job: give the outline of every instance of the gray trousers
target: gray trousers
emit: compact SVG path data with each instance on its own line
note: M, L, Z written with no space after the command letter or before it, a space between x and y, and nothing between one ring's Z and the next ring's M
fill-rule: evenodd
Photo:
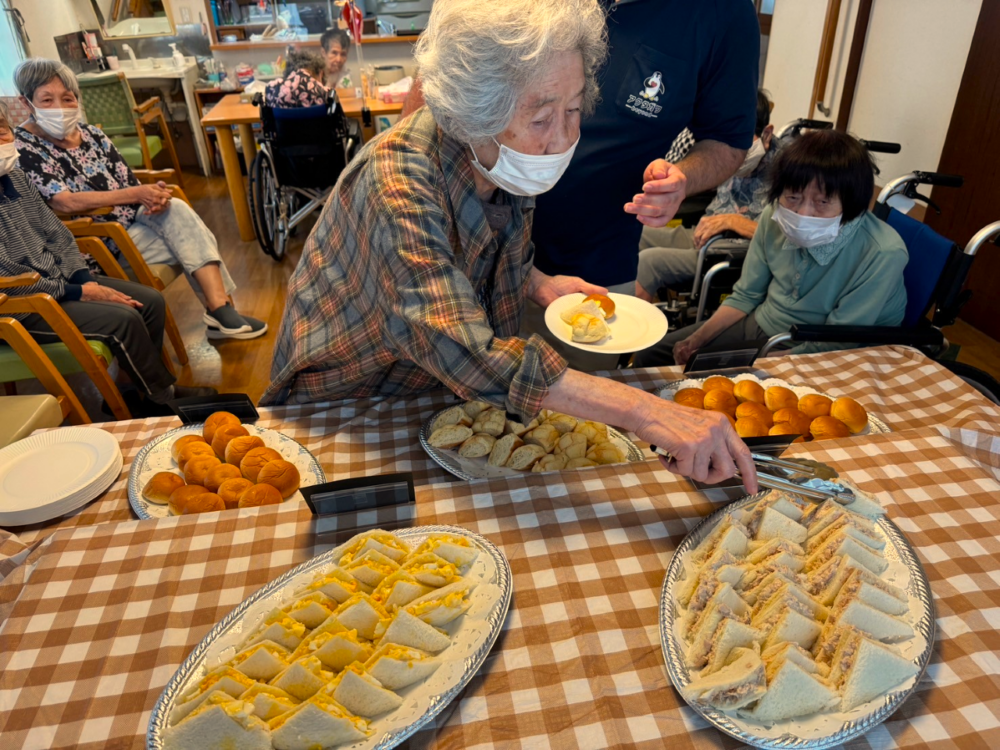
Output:
M693 281L696 268L698 253L693 242L693 229L682 227L668 228L658 228L644 227L639 244L640 249L637 282L649 295L654 296L661 287Z
M708 321L707 320L670 332L655 345L635 355L634 367L666 366L675 364L673 353L674 345L690 336ZM714 345L735 345L744 342L770 338L757 324L753 311L741 321L722 331L707 344Z

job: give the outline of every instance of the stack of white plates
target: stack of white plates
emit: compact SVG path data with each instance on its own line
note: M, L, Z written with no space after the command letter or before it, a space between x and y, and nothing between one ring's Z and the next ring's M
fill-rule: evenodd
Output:
M0 526L16 526L43 522L72 512L100 496L121 474L123 459L118 442L110 433L98 428L68 427L38 434L14 443L0 450Z

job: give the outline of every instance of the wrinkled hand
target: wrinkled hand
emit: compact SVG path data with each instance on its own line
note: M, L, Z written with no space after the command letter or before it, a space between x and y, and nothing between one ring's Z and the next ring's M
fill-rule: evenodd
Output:
M670 460L661 457L660 461L667 470L707 484L715 484L733 476L738 468L749 494L757 492L756 473L749 449L739 437L725 416L721 413L687 408L669 401L663 401L648 414L645 422L634 431L642 439L669 452L674 457Z
M702 346L701 342L693 335L675 344L673 351L673 357L676 364L682 366L686 365L691 356Z
M172 197L170 192L167 188L167 184L161 181L153 185L142 185L137 188L138 196L138 200L146 209L149 214L156 214L166 210Z
M728 215L722 214L708 216L703 216L696 227L693 234L693 241L696 249L700 249L711 238L731 228Z
M544 308L557 299L568 294L579 292L586 295L597 294L608 294L608 289L589 283L578 277L556 275L558 276L549 276L539 273L539 278L529 290L528 297Z
M86 282L82 287L81 301L99 301L117 303L125 305L137 309L143 307L142 303L110 287L103 286L95 282Z
M644 173L643 193L635 195L632 202L625 204L624 209L626 213L634 214L639 222L647 226L662 227L672 220L682 202L686 196L686 176L678 167L662 159L657 159L648 165Z

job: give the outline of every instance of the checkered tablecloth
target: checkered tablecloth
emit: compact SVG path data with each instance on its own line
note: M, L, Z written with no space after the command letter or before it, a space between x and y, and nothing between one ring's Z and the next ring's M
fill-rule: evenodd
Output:
M657 603L665 565L682 538L716 506L651 460L642 464L485 481L425 483L418 488L414 524L458 524L487 536L506 554L514 573L514 601L504 632L486 664L459 698L411 745L447 748L735 746L686 707L666 677L658 636ZM0 737L13 748L139 748L152 706L173 672L216 621L266 582L342 540L349 526L394 521L374 514L317 522L303 505L274 507L153 521L62 523L33 539L0 587ZM1000 739L1000 484L994 474L1000 452L994 449L1000 410L908 349L883 349L839 355L835 367L814 356L767 361L769 372L837 394L854 395L898 432L792 447L790 452L833 463L846 476L879 495L925 565L935 598L939 628L934 657L914 696L883 725L855 744L859 747L993 747ZM418 421L443 403L443 397L429 397L419 406L362 402L338 409L337 422L353 439L340 441L323 426L329 417L296 416L291 434L315 450L329 475L415 468L418 456L404 439L416 433L396 420L408 412ZM125 435L126 467L142 442L171 424L130 424ZM388 417L399 430L383 430L383 443L368 438L368 423ZM650 387L670 374L643 371L621 375ZM101 503L124 503L124 487L118 483ZM317 451L307 437L315 429L326 447ZM286 419L275 410L266 419Z

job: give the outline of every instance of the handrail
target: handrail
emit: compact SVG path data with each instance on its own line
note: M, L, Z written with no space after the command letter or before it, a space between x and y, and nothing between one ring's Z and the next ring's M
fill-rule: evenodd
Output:
M825 106L822 101L825 96L829 77L829 72L832 59L834 43L836 37L842 0L828 0L828 5L821 42L809 114L813 113L814 109L818 107L825 116L830 116L832 110L829 106Z

